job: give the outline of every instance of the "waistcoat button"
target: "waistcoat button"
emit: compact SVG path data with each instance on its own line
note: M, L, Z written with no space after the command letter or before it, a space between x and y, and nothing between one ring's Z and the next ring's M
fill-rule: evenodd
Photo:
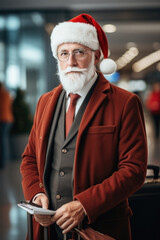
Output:
M63 148L65 149L62 149L62 153L67 153L67 149Z
M57 194L59 195L56 195L56 199L59 200L61 199L61 195Z
M59 173L61 177L62 177L66 174L62 171Z

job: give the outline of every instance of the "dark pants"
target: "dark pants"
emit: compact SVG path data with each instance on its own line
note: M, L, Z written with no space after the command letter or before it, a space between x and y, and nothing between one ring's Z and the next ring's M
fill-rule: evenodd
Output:
M9 135L12 124L13 123L4 122L0 122L0 168L3 168L9 159L9 154L10 150L9 145Z

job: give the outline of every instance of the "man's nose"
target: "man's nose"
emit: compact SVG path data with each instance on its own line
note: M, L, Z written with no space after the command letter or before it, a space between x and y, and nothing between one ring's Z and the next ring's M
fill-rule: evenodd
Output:
M77 62L73 54L70 54L68 60L67 64L68 62L68 66L76 66L77 64Z

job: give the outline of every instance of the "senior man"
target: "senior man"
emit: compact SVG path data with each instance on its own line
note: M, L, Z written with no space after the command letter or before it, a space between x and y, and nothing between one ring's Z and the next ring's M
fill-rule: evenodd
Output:
M56 213L53 217L34 215L34 239L38 240L43 239L41 226L50 226L50 233L51 239L62 240L65 233L70 238L70 231L79 224L85 221L89 226L118 240L130 240L130 228L129 219L132 213L128 203L128 197L136 191L143 183L146 175L147 153L145 128L142 108L139 98L134 94L121 89L109 83L101 73L110 73L116 69L113 61L108 59L108 46L105 34L99 24L90 16L86 14L82 14L66 22L61 23L54 28L51 37L51 44L53 55L57 59L59 76L61 84L50 92L43 95L38 102L35 117L28 144L24 152L21 167L23 191L26 199L38 204L45 208L56 209Z

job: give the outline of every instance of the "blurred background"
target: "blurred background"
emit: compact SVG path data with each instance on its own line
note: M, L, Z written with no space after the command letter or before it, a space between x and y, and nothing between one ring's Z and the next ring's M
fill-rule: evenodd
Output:
M109 43L109 57L113 59L117 62L117 72L111 75L105 76L109 81L118 86L132 92L136 93L141 99L145 118L149 153L148 164L160 166L160 132L159 128L160 124L160 0L136 0L99 0L98 2L94 0L85 1L65 0L53 1L49 0L43 1L30 0L26 1L18 0L1 0L0 5L0 138L1 156L0 171L0 240L21 240L25 239L26 231L26 214L15 205L24 198L21 187L21 177L19 171L21 160L21 155L27 142L34 115L37 102L40 96L44 93L52 89L59 84L56 62L52 56L50 45L50 35L52 30L57 23L70 19L82 13L87 13L92 15L104 29ZM2 152L2 146L5 146L5 152Z

